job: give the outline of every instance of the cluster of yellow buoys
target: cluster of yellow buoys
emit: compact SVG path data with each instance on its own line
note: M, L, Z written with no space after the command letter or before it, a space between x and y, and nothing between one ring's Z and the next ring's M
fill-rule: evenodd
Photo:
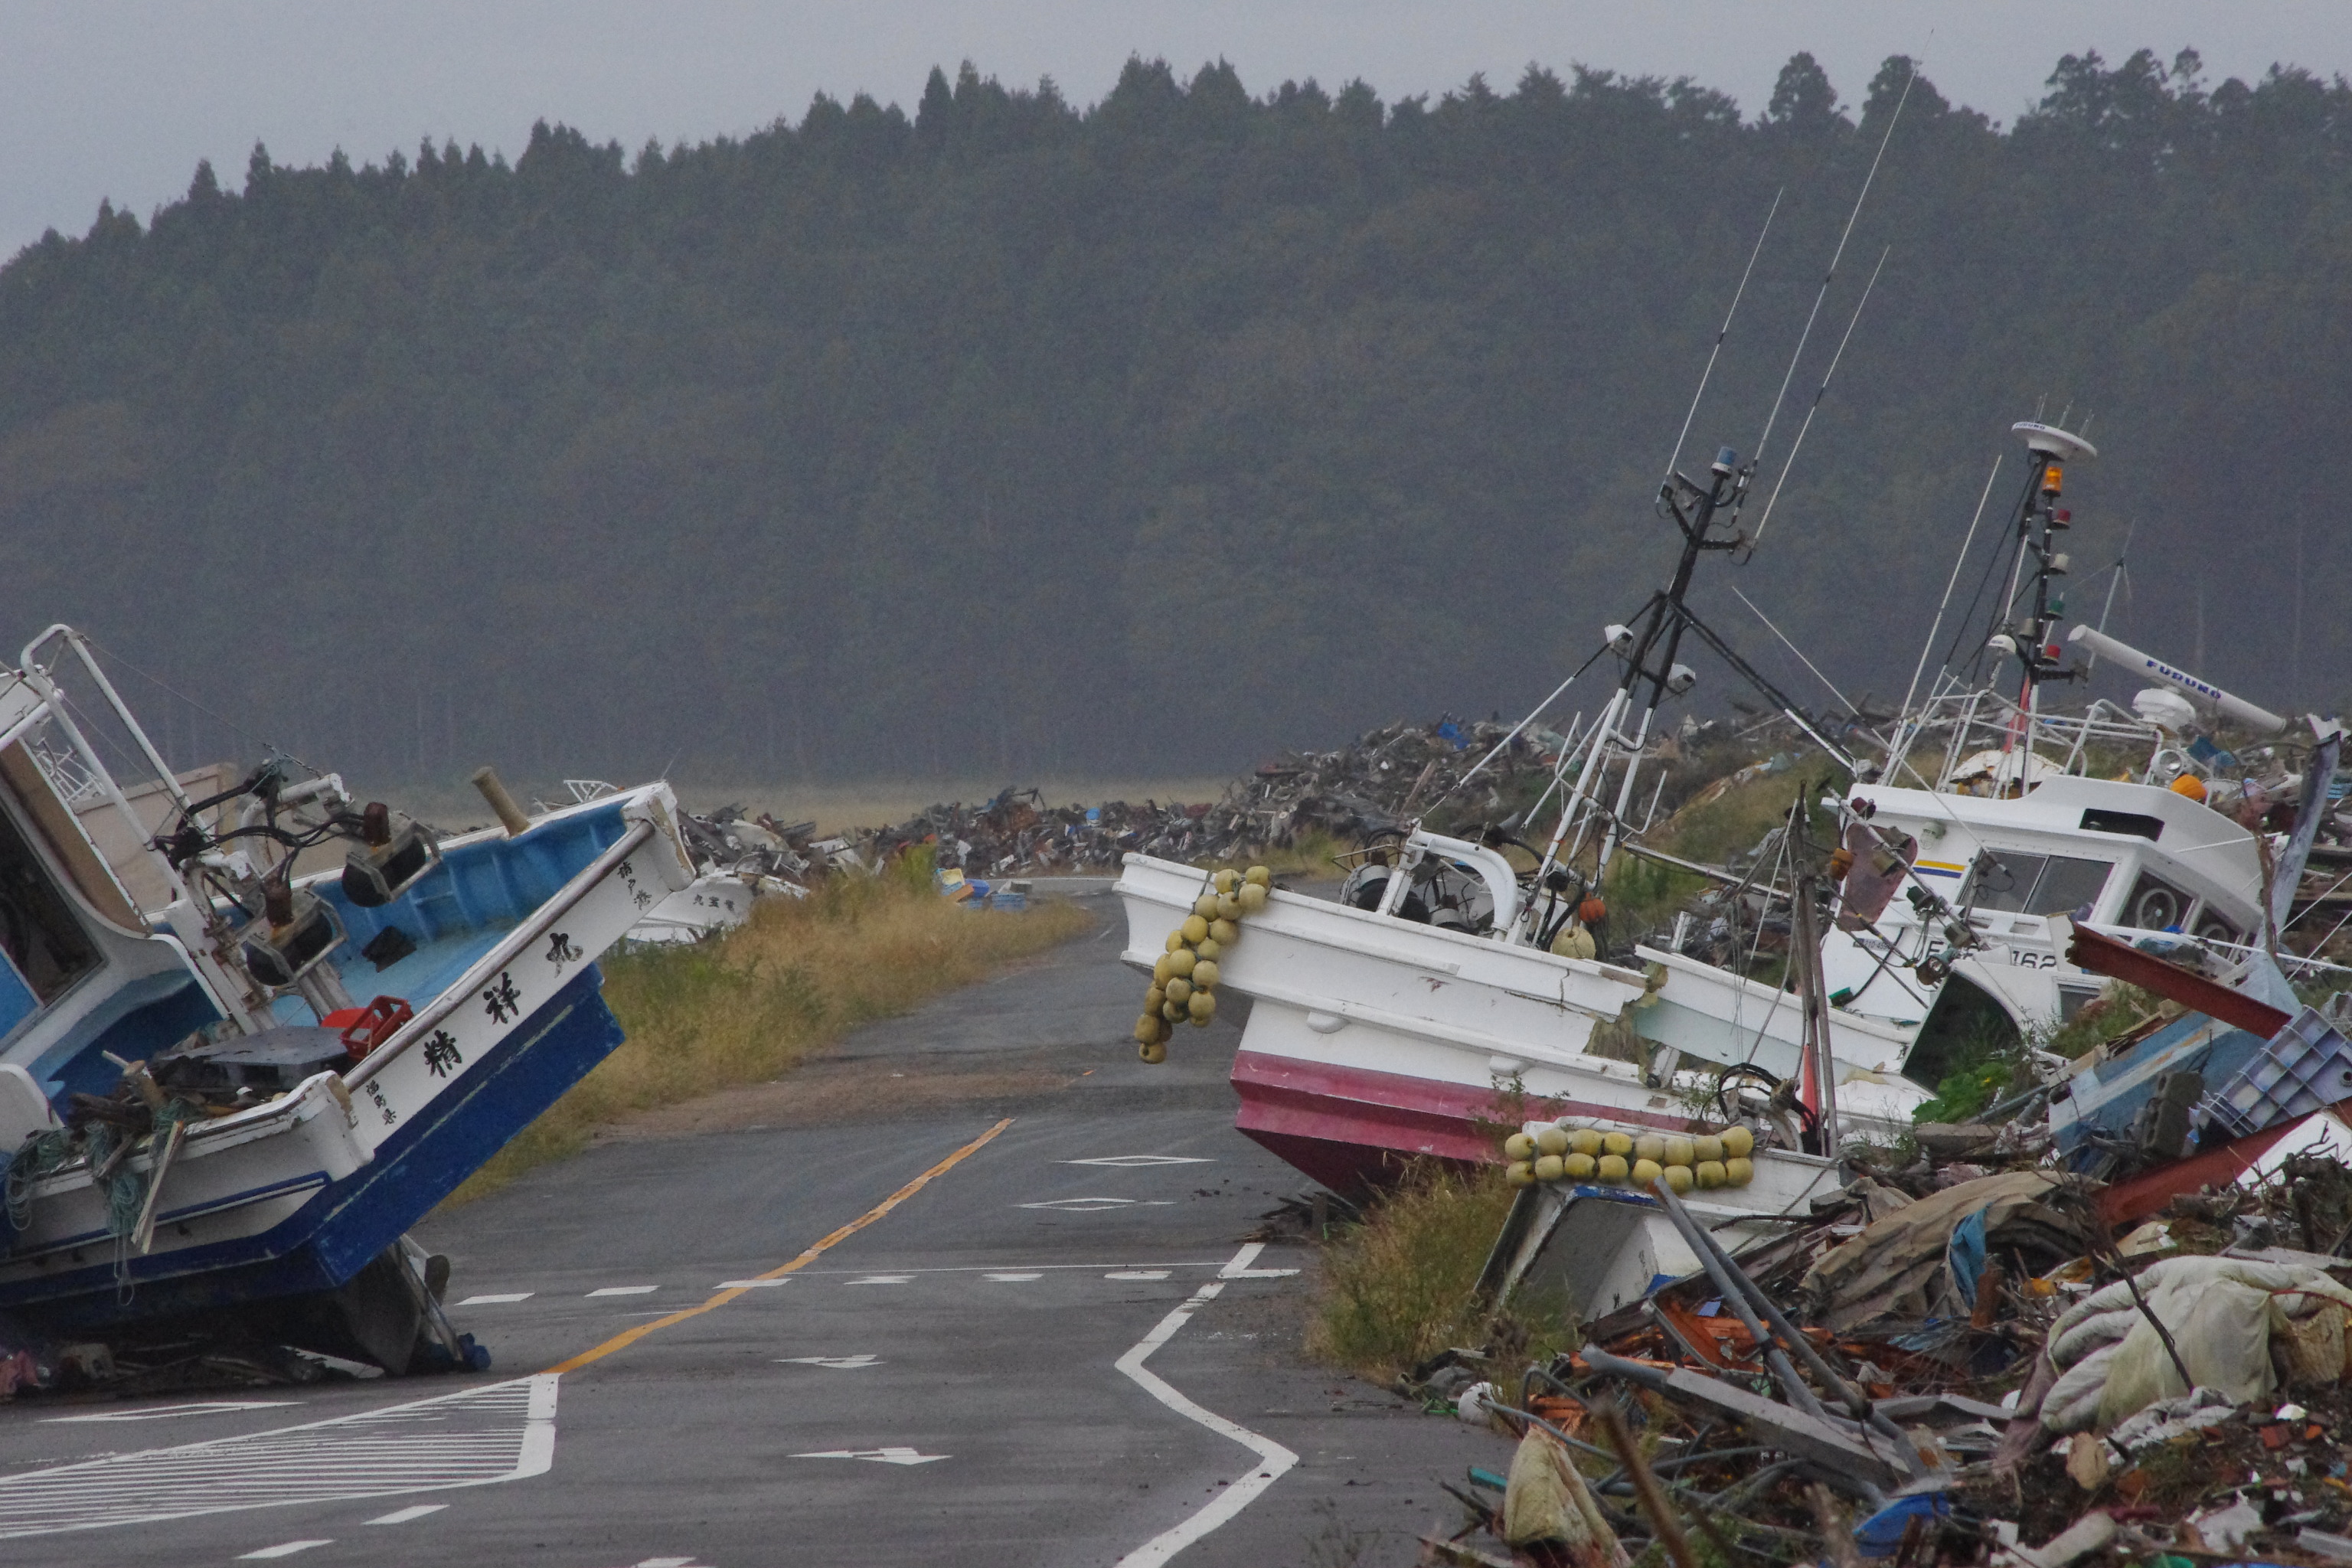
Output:
M1166 952L1155 963L1151 984L1134 1031L1142 1061L1155 1065L1165 1059L1166 1043L1177 1023L1188 1020L1196 1026L1206 1026L1215 1015L1220 957L1238 941L1241 918L1265 908L1272 881L1268 868L1256 865L1244 873L1218 870L1181 926L1166 938Z
M1744 1186L1753 1179L1755 1136L1748 1127L1734 1125L1714 1134L1685 1135L1625 1131L1602 1128L1534 1123L1506 1139L1507 1177L1513 1185L1525 1186L1539 1182L1597 1182L1647 1189L1662 1176L1675 1193Z

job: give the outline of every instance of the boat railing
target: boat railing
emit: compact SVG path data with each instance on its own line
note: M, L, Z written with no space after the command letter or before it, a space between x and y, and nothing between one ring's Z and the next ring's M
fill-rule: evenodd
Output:
M79 661L99 696L176 806L186 808L191 803L176 777L100 666L86 637L68 626L53 625L26 646L19 661L24 678L41 700L38 708L20 718L0 739L0 750L20 741L67 809L67 816L130 910L143 922L145 916L131 889L134 879L91 832L84 815L90 810L111 811L121 822L126 839L146 871L160 877L175 899L188 898L188 889L177 868L153 845L153 831L107 766L72 711L73 706L56 677L68 654ZM37 733L46 721L63 743L62 749Z
M2019 750L2030 753L2053 773L2082 773L2091 746L2105 743L2153 750L2164 742L2162 731L2102 698L2077 713L2031 711L2001 693L1978 688L1937 693L1925 700L1903 722L1891 752L1886 782L1909 767L1908 754L1919 742L1941 738L1941 755L1929 787L1941 793L1952 791L1966 763L1989 749Z

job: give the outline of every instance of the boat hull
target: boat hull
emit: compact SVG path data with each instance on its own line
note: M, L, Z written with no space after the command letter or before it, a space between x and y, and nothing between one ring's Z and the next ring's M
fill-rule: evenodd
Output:
M336 1097L321 1092L320 1111L263 1142L167 1172L166 1200L159 1205L155 1250L122 1258L122 1289L101 1203L85 1187L79 1204L58 1205L39 1217L74 1234L63 1238L26 1237L35 1249L0 1267L0 1307L45 1333L87 1332L129 1323L191 1317L331 1289L348 1281L622 1042L622 1029L600 995L601 975L590 965L486 1057L461 1093L437 1099L388 1136L362 1164L330 1123L343 1120Z
M1250 1007L1230 1078L1240 1101L1236 1127L1308 1175L1342 1191L1385 1185L1411 1159L1431 1158L1465 1164L1496 1161L1502 1138L1528 1118L1565 1116L1679 1132L1696 1127L1693 1106L1646 1083L1639 1065L1590 1054L1594 1029L1645 995L1644 977L1633 972L1404 921L1277 891L1219 960L1221 990L1248 997ZM1147 970L1204 881L1199 870L1130 854L1118 889L1129 921L1126 961Z

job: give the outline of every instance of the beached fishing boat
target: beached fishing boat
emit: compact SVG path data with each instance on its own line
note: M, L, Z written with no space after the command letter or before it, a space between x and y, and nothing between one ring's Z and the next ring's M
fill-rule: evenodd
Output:
M61 1339L190 1331L373 1360L389 1372L477 1353L450 1332L404 1231L621 1042L620 1027L600 997L597 957L695 877L666 785L629 789L530 819L486 777L502 826L439 842L428 829L279 758L208 798L190 798L78 634L59 626L34 641L0 684L0 1141L15 1151L0 1239L0 1310ZM108 756L133 758L146 816L93 744L102 728Z
M1748 473L1726 452L1703 484L1675 477L1664 492L1685 538L1678 571L1633 626L1609 628L1623 673L1602 712L1559 757L1558 823L1531 872L1517 872L1496 847L1441 837L1412 825L1352 876L1338 902L1276 893L1221 966L1223 984L1253 1002L1233 1071L1241 1128L1320 1180L1360 1184L1401 1154L1492 1160L1501 1104L1526 1100L1628 1128L1675 1128L1778 1114L1780 1152L1832 1154L1843 1133L1899 1133L1966 1049L2060 1024L2104 983L2064 957L2071 924L2193 935L2240 956L2263 929L2263 880L2254 831L2203 803L2202 767L2164 729L2108 704L2069 717L2043 712L2038 688L2064 672L2057 639L2064 557L2051 545L2064 462L2095 455L2078 437L2032 422L2020 425L2033 467L2014 516L2019 588L1991 649L2023 670L2015 699L1950 682L1902 718L1879 755L1854 754L1786 701L1681 605L1697 559L1739 535L1717 521L1735 512ZM1629 820L1658 704L1694 682L1675 657L1684 631L1698 634L1784 710L1856 784L1817 803L1836 820L1842 855L1821 878L1812 984L1795 962L1779 984L1690 951L1697 942L1633 946L1628 962L1602 963L1579 928L1617 852L1648 853ZM1201 889L1199 870L1130 855L1119 886L1130 919L1129 961L1147 966ZM1795 909L1775 869L1713 873L1754 908ZM2137 747L2137 777L2087 777L2086 758ZM2234 721L2274 731L2286 722L2222 693ZM1945 753L1926 777L1911 758L1926 736ZM2302 851L2282 842L2275 874L2292 885ZM1647 1047L1623 1052L1621 1019ZM1593 1054L1596 1034L1619 1046L1611 1058Z

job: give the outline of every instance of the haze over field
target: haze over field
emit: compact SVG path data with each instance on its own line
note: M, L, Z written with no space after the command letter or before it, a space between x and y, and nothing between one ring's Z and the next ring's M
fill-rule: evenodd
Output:
M108 210L83 238L42 240L0 270L0 626L16 639L61 617L275 742L326 762L420 775L487 760L534 775L683 769L730 776L1214 772L1395 715L1517 707L1541 694L1652 588L1670 549L1647 504L1724 308L1776 191L1782 204L1685 461L1754 441L1908 67L1839 79L1791 59L1748 112L1710 88L1567 67L1392 100L1333 71L1318 85L1134 61L1098 102L943 73L905 111L853 97L745 137L625 150L598 127L541 126L512 160L448 142L296 169L258 150L152 216ZM2352 392L2345 378L2352 87L2293 68L2240 80L2171 54L2064 58L2032 110L1979 114L1916 82L1773 442L1787 446L1881 253L1885 266L1755 562L1715 572L1700 601L1734 639L1798 682L1725 585L1735 579L1846 688L1898 695L1980 488L2019 416L2086 418L2105 457L2074 471L2076 574L2091 595L2130 527L2134 573L2116 628L2273 706L2325 702L2347 689L2347 543L2329 500ZM216 721L176 707L171 741L184 763L231 745Z

